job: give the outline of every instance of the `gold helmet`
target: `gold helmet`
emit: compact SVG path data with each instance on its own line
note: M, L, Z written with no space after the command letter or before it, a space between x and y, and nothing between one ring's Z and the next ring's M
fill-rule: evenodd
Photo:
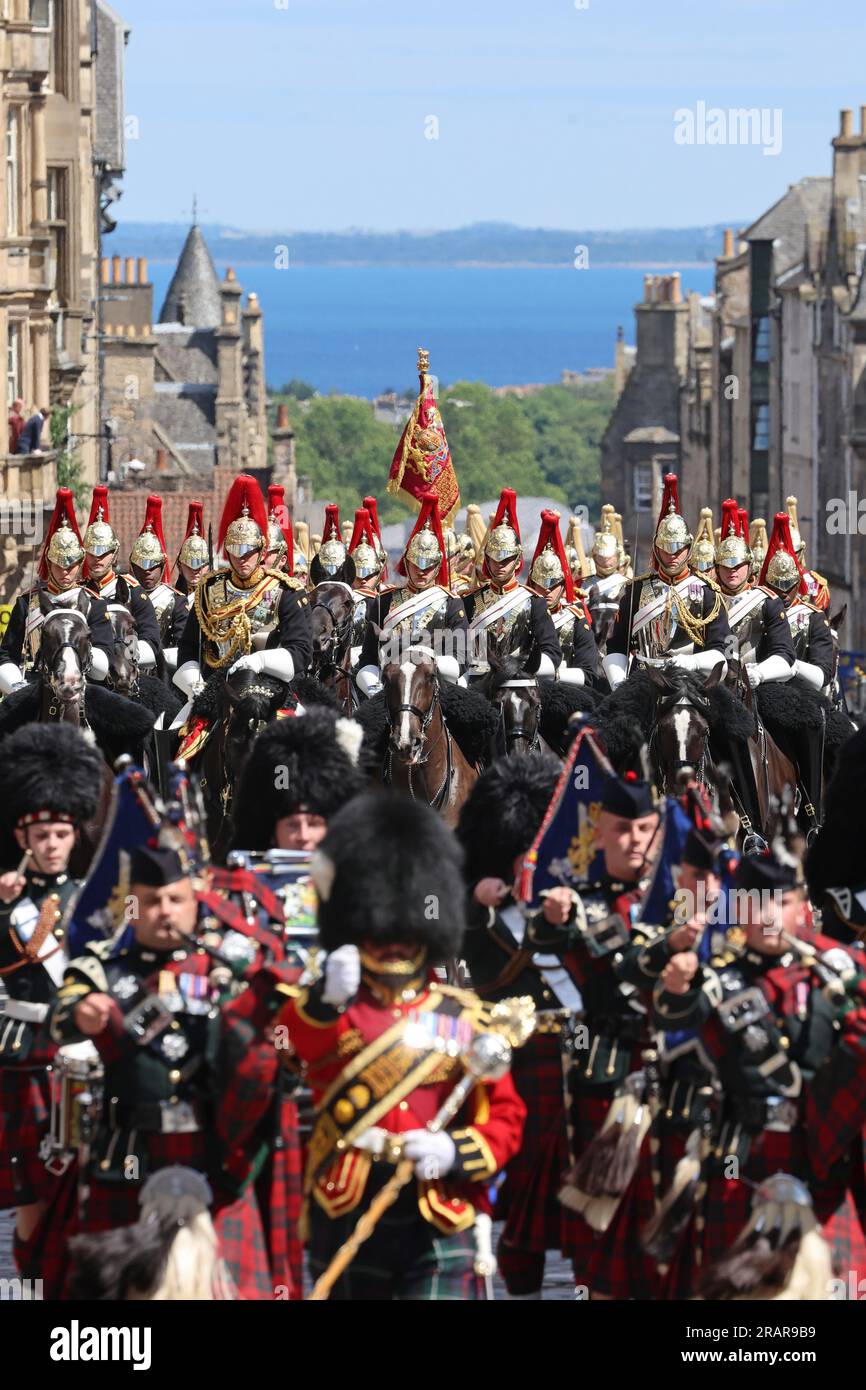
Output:
M603 578L613 574L621 562L621 558L614 520L615 510L612 504L603 504L601 514L600 529L596 532L591 552L596 574Z
M795 586L799 586L802 577L802 573L797 561L790 531L790 519L787 511L776 513L769 548L765 557L761 574L761 582L787 595Z
M192 569L200 569L207 565L209 560L208 546L204 538L195 530L185 539L179 553L179 561Z
M692 568L701 573L705 573L714 568L716 561L716 551L713 530L712 511L709 507L701 510L699 524L691 550L690 561Z
M83 560L85 552L80 539L67 520L63 518L51 537L46 552L46 559L64 569L71 568Z
M96 559L116 551L120 545L109 522L109 503L107 486L100 484L94 487L90 517L82 542L85 552Z
M438 539L428 519L412 536L407 546L405 558L412 562L418 569L425 571L441 564L443 558Z
M384 564L384 560L376 546L376 538L368 508L364 506L356 510L354 524L348 546L348 552L354 562L356 578L369 579L380 574Z
M661 550L667 553L674 554L682 549L691 547L693 538L679 509L678 480L675 474L670 473L665 475L663 496L654 541L656 551Z
M736 500L728 497L722 504L722 518L719 541L716 553L717 563L728 568L734 568L752 558L747 538L744 532L744 524L741 524L739 510Z
M167 557L162 525L162 498L152 494L147 500L145 520L144 525L130 552L130 563L145 571L152 569L159 565L164 567L166 581L168 577Z
M564 582L564 570L559 558L549 542L534 561L530 571L531 580L547 591Z
M517 515L516 494L513 489L507 488L502 490L498 506L485 543L484 552L486 559L501 562L521 558L523 553Z
M283 530L277 521L273 518L270 518L268 526L268 540L267 549L269 553L276 553L279 558L285 557L288 553L288 548Z
M801 576L795 557L783 551L777 551L767 566L765 577L767 582L771 587L786 591L799 582Z
M342 570L347 558L347 547L343 540L337 504L326 504L325 521L321 545L317 553L318 569L324 579L333 578Z
M250 554L264 549L268 528L268 516L259 484L255 478L247 474L240 474L234 480L225 501L220 520L217 549L232 558L241 559Z
M406 576L406 561L410 562L418 569L425 572L435 567L439 569L438 583L447 585L448 577L445 544L442 532L438 506L438 497L433 493L421 494L419 514L403 555L397 565L397 573Z
M264 545L264 538L261 528L247 511L229 525L227 529L223 548L227 554L241 558L253 551L262 549Z

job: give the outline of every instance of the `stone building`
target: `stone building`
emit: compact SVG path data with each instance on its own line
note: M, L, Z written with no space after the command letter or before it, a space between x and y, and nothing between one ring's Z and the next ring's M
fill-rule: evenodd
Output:
M637 348L631 365L618 338L615 369L621 390L602 445L602 495L622 512L625 536L649 536L655 515L660 474L670 466L678 475L686 520L695 525L701 505L712 505L717 523L721 499L730 496L769 523L790 494L796 495L808 564L829 579L833 609L849 605L842 646L861 651L866 647L866 317L866 106L861 107L858 131L851 110L843 110L833 148L832 174L803 178L737 236L730 230L715 264L714 294L681 303L676 277L646 277L645 301L636 307Z
M123 58L127 32L122 20L104 0L5 0L0 7L0 127L3 133L4 176L0 184L0 333L6 367L6 403L21 398L29 415L36 406L71 406L82 482L94 482L99 476L100 395L98 313L98 273L101 237L113 227L108 211L124 166ZM20 460L0 452L0 484L5 495L51 498L57 478L47 429L43 437L46 456Z
M103 260L101 271L104 345L104 411L110 430L110 452L105 471L119 482L128 479L130 462L141 476L159 471L161 487L208 486L215 468L257 472L269 467L262 310L253 292L242 305L243 292L231 267L220 280L198 224L191 227L156 323L154 319L153 288L147 277L147 262L142 258Z

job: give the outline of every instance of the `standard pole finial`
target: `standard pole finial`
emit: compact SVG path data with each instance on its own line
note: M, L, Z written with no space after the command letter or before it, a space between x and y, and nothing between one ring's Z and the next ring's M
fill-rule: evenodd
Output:
M419 348L418 353L418 372L422 374L429 372L429 365L430 355L428 350Z

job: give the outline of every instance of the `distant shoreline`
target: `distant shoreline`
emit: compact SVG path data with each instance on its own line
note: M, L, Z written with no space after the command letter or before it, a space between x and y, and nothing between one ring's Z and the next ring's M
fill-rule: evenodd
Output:
M303 261L291 262L287 269L339 269L458 270L554 270L571 271L577 268L562 263L524 262L501 262L463 261L455 262L386 262L378 261ZM594 262L579 273L599 269L668 271L673 267L684 270L713 268L714 261L689 261L674 258L666 261ZM243 259L224 254L220 248L215 255L215 260L230 262L233 267L260 267L274 269L272 261ZM148 255L139 251L151 265L176 266L176 258Z

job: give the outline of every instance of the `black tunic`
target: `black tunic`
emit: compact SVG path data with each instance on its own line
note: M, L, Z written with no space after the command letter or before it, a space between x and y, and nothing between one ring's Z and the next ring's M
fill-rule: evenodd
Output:
M548 609L546 600L539 595L531 594L529 624L518 650L510 654L520 658L523 668L532 674L538 670L542 655L549 657L555 672L562 662L562 652L558 636ZM480 596L488 594L492 586L488 585L483 586L467 597L467 606L470 610L470 622L473 618ZM499 596L499 592L494 590L494 602Z
M312 637L309 601L306 591L285 586L281 594L277 608L277 622L267 636L266 649L282 648L291 654L296 675L305 673L312 658ZM189 661L194 661L208 667L207 654L208 642L203 638L194 605L190 610L179 646L178 655L178 668ZM205 584L222 577L219 573L204 580ZM239 652L235 660L244 654Z
M368 616L359 663L360 668L379 665L380 634L392 606L399 606L405 589L395 588L376 595L368 604ZM449 594L445 605L444 616L435 616L431 623L431 630L459 632L465 635L454 644L453 654L459 662L461 674L466 670L468 647L468 622L464 599Z
M30 594L23 594L15 601L0 649L0 664L11 662L21 668L27 619L30 603ZM113 634L104 601L91 596L83 587L81 592L88 594L89 606L86 615L89 627L92 646L101 649L109 660L113 653ZM64 611L62 606L58 606L57 611Z
M629 655L631 647L633 622L638 613L638 606L644 581L649 576L640 576L629 582L623 591L613 629L607 645L607 654ZM704 639L699 650L716 650L725 656L729 648L730 631L725 604L721 603L717 615L704 629ZM693 642L683 625L678 624L669 649L672 656ZM706 618L712 610L717 596L713 589L705 583L704 588L701 616Z

